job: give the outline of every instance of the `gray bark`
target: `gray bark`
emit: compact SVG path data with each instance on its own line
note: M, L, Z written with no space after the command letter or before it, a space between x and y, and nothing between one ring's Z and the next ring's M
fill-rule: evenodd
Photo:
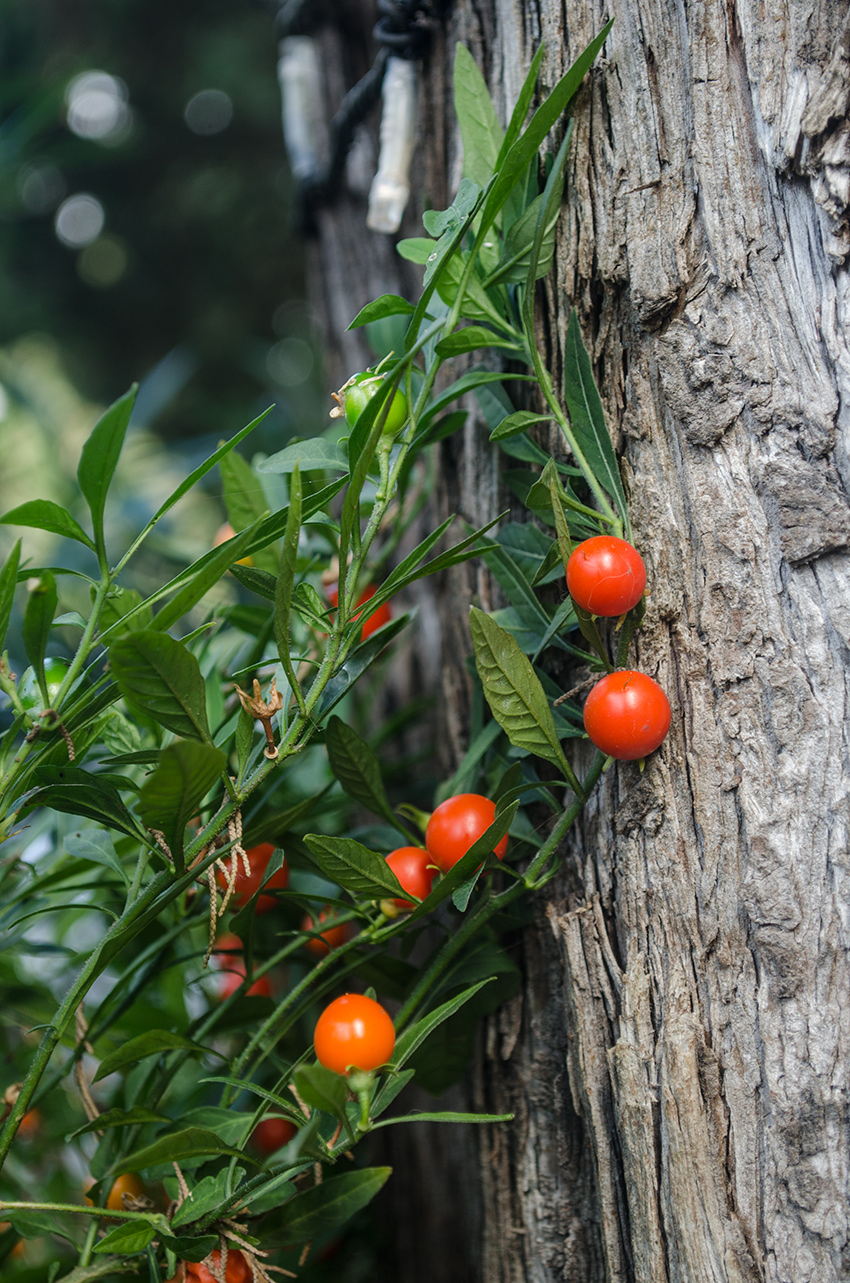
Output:
M756 1283L833 1283L850 1278L848 1207L848 808L847 661L850 626L847 312L850 239L850 16L845 3L619 0L589 5L456 0L427 71L420 160L431 205L453 188L459 169L447 66L459 38L479 60L505 118L538 43L546 41L542 88L549 88L610 15L615 27L580 97L555 271L546 285L540 332L556 371L571 305L579 311L629 495L636 542L648 564L651 592L634 664L659 679L675 708L672 733L641 775L631 763L610 770L570 844L567 863L519 945L525 969L522 995L489 1023L473 1087L479 1105L516 1108L517 1122L480 1136L482 1232L478 1272L486 1283ZM465 605L475 595L485 608L499 601L483 570L462 567L443 593L445 745L462 752L469 691L458 657L469 650ZM496 458L475 422L446 446L445 501L476 522L504 507Z

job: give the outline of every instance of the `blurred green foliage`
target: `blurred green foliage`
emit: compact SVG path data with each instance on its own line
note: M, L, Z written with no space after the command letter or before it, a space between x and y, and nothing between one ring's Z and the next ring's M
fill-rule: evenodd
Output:
M34 333L51 337L70 382L89 400L108 403L136 379L143 379L137 418L166 436L229 435L248 408L279 404L255 444L274 449L295 427L306 436L317 410L320 367L303 303L302 255L291 228L291 190L281 135L275 34L268 10L216 0L175 5L159 0L4 0L0 31L0 346ZM98 203L86 208L103 226L90 243L64 244L56 232L67 200L83 195ZM112 79L83 82L76 78L95 72Z

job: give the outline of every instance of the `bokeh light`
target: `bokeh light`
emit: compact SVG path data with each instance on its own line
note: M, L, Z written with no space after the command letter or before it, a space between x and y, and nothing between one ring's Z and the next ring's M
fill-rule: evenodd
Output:
M110 145L123 141L131 130L133 121L132 112L128 104L128 93L126 84L119 78L97 69L77 75L69 84L66 90L67 122L69 129L79 137Z
M231 122L233 115L233 104L228 94L218 89L205 89L195 94L189 101L184 110L184 120L191 131L199 135L212 135L222 132Z
M126 272L129 260L127 248L121 239L108 235L101 235L84 248L79 256L77 265L80 276L85 283L96 288L107 288L118 283Z
M96 240L103 228L105 220L105 212L99 200L89 193L77 193L64 200L57 210L55 221L55 229L58 239L69 248L83 248Z
M64 176L56 165L49 163L32 162L22 166L18 174L17 184L19 197L25 209L31 214L40 215L48 213L55 209L67 192L67 184Z

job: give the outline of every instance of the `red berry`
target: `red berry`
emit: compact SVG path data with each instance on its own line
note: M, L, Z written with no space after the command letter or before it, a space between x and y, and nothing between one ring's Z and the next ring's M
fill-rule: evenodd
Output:
M646 570L640 554L631 544L614 536L602 535L585 540L576 547L569 559L566 570L567 589L577 605L595 616L615 617L626 613L640 601L646 585Z
M492 824L495 819L495 803L482 795L472 794L460 794L447 799L433 811L426 829L426 846L429 854L440 870L445 873L457 863ZM495 847L495 855L501 860L507 851L508 839L506 834Z
M591 690L584 707L584 725L590 739L601 751L619 760L633 760L645 757L660 745L668 732L671 721L670 704L662 688L650 677L637 671L616 671L601 679Z

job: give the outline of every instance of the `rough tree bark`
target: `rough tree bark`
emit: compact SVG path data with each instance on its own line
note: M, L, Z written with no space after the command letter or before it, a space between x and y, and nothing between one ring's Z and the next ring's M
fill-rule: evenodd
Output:
M592 0L586 5L527 0L458 0L450 6L426 72L420 164L429 203L438 205L458 179L457 135L451 113L449 64L458 38L472 49L506 117L537 44L546 41L542 86L548 89L610 15L616 23L580 99L556 264L541 311L543 336L557 370L570 307L576 306L592 354L652 589L635 665L659 679L675 707L672 734L641 775L631 763L611 769L571 844L564 873L535 907L536 921L517 944L525 979L518 999L489 1022L472 1089L478 1105L516 1110L517 1123L479 1136L479 1183L457 1155L470 1202L457 1218L477 1240L427 1272L429 1278L542 1283L831 1283L850 1279L848 1061L850 1037L847 675L850 628L847 314L850 240L850 17L846 3L748 0ZM463 569L443 591L445 743L462 752L468 680L456 657L468 650L467 601L499 604L484 571ZM473 423L447 450L443 500L478 522L506 501L486 433ZM423 1279L411 1248L393 1278ZM371 294L398 287L390 273ZM354 292L345 319L366 300Z

